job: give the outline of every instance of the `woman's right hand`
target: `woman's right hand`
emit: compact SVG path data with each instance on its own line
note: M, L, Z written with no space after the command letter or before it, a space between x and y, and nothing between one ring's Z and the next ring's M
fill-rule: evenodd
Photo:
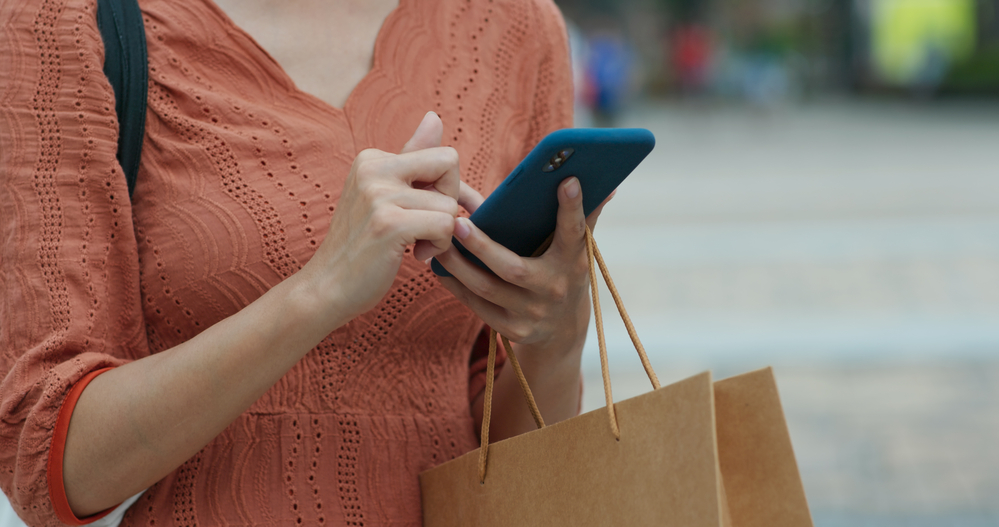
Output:
M348 320L374 307L391 285L409 246L424 239L414 251L424 259L448 249L458 209L459 178L457 153L451 148L440 148L442 125L436 114L428 114L399 155L369 149L357 155L322 246L300 272L275 286L247 306L182 344L103 373L87 385L73 411L65 444L63 480L69 507L80 518L113 506L154 484L194 455L259 398L320 341Z
M418 259L424 260L444 252L450 245L458 204L460 182L457 151L449 147L441 147L442 123L435 113L429 111L401 153L397 155L373 149L361 151L355 159L324 241L314 256L303 269L314 289L331 309L352 318L373 308L389 289L400 267L407 248L422 239L430 243L420 243Z

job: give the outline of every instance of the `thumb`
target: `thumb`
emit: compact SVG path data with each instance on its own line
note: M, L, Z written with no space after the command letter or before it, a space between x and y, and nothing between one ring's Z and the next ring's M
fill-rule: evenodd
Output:
M552 243L551 249L565 253L572 254L572 250L582 247L582 242L585 236L586 225L580 184L577 178L570 177L560 184L557 192L559 205L557 213L557 224Z
M423 118L413 135L401 150L403 154L428 148L438 147L441 145L443 132L443 125L439 116L435 112L429 111Z

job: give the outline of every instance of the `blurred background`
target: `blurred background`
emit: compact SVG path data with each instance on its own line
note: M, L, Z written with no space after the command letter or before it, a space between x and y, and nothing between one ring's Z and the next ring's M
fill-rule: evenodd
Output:
M817 526L999 526L999 0L556 0L569 22L576 76L578 126L641 126L655 132L658 145L605 210L595 234L661 379L669 383L710 368L718 378L773 364L805 487ZM649 385L605 289L602 294L616 401L645 392ZM591 337L584 361L586 411L604 406L595 339Z
M618 113L637 96L736 101L766 107L791 102L802 102L833 94L848 96L866 95L924 100L959 97L989 98L999 96L999 0L557 0L569 23L578 75L579 104L592 110L598 124L611 124Z
M718 378L770 365L774 366L807 495L818 527L999 527L999 0L556 0L569 22L575 72L578 126L640 126L654 131L658 145L605 210L595 234L660 378L667 384L710 368ZM650 388L606 290L602 293L616 400L632 397ZM584 356L584 411L604 406L593 332Z

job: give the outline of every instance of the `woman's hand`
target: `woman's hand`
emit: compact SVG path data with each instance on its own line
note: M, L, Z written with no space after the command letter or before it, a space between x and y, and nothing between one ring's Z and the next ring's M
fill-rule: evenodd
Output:
M516 343L538 349L567 351L582 348L590 313L588 290L588 264L585 243L585 226L593 228L606 201L588 217L584 217L580 186L576 178L567 178L558 188L559 205L556 230L551 245L542 256L534 258L521 257L492 240L465 218L456 218L453 230L464 246L479 258L495 272L495 276L469 262L453 247L436 258L455 277L441 279L445 287L472 309L490 326ZM458 203L473 212L483 199L472 190L463 188Z
M465 218L456 219L454 231L464 246L496 272L497 277L472 264L453 247L436 258L455 276L441 281L453 294L477 313L487 324L512 340L520 363L542 414L550 424L577 415L580 403L580 361L589 318L588 265L585 243L585 225L593 227L606 201L585 219L580 188L576 178L568 178L558 188L559 211L552 244L541 257L523 258L492 241ZM523 401L520 387L510 368L504 368L495 382L490 437L499 440L534 429L535 424ZM471 212L483 201L473 190L463 188L458 202ZM477 423L481 422L484 398L480 395L472 404L472 413Z
M63 462L63 480L69 506L77 516L84 517L113 506L156 483L193 456L235 420L335 328L374 306L390 287L408 247L418 240L429 240L423 250L434 256L450 246L460 187L457 156L453 149L440 147L442 126L437 115L428 114L399 156L369 149L356 158L323 244L302 270L276 285L244 308L181 344L101 374L85 388L73 412L66 439Z
M453 148L440 146L442 125L438 115L429 112L401 153L397 155L371 149L360 152L354 162L326 237L315 255L306 266L318 292L331 294L338 307L354 316L373 308L390 287L399 269L407 247L421 240L420 251L423 259L436 256L449 248L458 208L460 178L457 152Z

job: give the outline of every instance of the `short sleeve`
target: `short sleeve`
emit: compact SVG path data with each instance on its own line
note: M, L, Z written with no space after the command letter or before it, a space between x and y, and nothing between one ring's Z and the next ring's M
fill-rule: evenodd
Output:
M140 298L138 255L126 182L115 157L117 130L113 93L103 73L103 48L95 20L95 2L84 0L60 2L41 0L32 2L3 2L0 6L0 143L0 305L0 484L18 515L30 525L57 525L62 523L53 506L47 465L51 452L62 449L53 443L60 411L73 387L88 375L149 354Z

